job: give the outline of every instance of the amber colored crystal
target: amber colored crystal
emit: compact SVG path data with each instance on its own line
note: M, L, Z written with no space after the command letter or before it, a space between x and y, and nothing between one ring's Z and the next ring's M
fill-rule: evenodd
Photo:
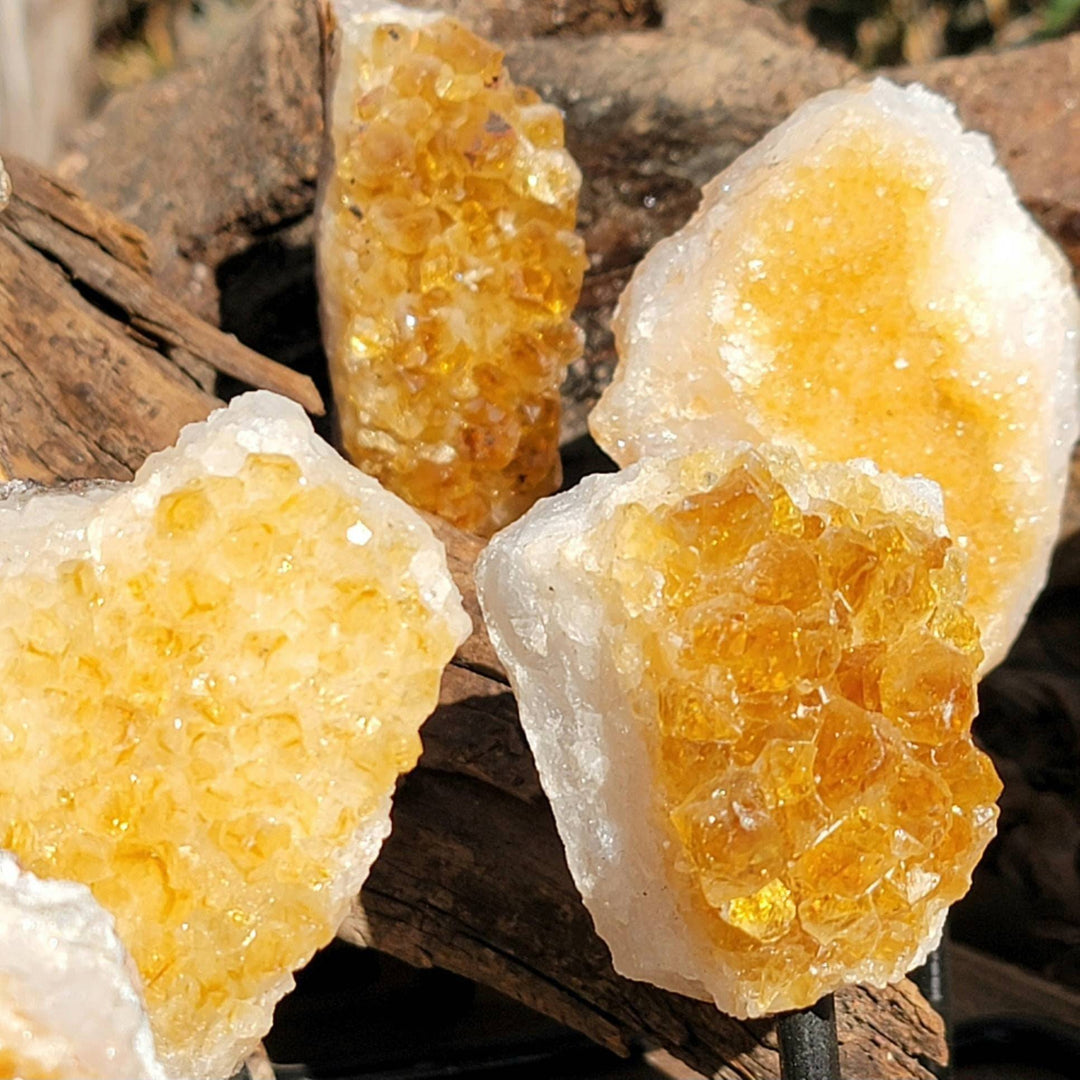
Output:
M392 23L362 28L363 44L351 45L347 26L336 78L332 173L324 179L319 242L323 326L344 445L352 461L411 503L472 531L490 534L559 486L559 389L569 363L580 354L581 336L571 320L585 269L582 241L573 233L580 174L563 147L562 116L530 89L514 85L503 66L502 53L449 18L413 27Z
M441 672L454 647L450 629L429 611L409 568L418 546L400 524L384 527L350 493L329 483L310 482L288 456L254 452L235 475L204 475L162 495L146 521L100 538L96 554L64 561L53 574L27 573L0 581L0 844L37 876L83 881L113 917L140 973L156 1042L172 1076L226 1075L236 1040L258 1038L293 971L332 937L349 901L341 886L365 820L384 809L398 773L413 766L421 748L417 729L436 701Z
M987 758L971 742L976 667L982 657L974 624L963 610L962 554L918 516L862 505L855 488L843 505L823 499L801 511L761 458L751 453L709 489L657 508L630 501L616 509L608 540L597 545L609 562L610 624L622 640L615 660L637 716L648 730L663 803L710 937L742 988L736 995L752 1015L765 1011L780 992L807 1005L843 981L844 968L888 973L915 954L969 884L972 868L993 831L1000 784Z
M768 365L733 373L773 431L795 432L818 460L843 460L855 450L902 475L930 475L943 486L950 530L969 553L969 604L980 616L993 609L1034 549L1032 530L1018 526L1031 495L1021 481L1011 485L1002 477L1002 464L1016 454L1036 403L961 375L972 334L969 313L919 300L918 285L930 272L941 227L932 202L934 177L877 144L869 134L859 133L812 165L791 166L784 188L755 207L731 281L735 311L754 311L743 330L752 355L771 355ZM836 243L835 221L844 221L844 244Z

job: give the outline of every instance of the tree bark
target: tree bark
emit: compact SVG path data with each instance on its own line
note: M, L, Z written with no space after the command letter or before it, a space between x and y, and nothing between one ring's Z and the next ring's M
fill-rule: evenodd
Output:
M778 1070L774 1030L769 1022L739 1023L709 1006L617 976L573 885L547 802L543 796L504 675L484 632L472 583L472 568L482 542L434 521L476 629L445 673L440 706L424 728L424 756L395 799L394 830L342 934L417 964L436 964L491 985L620 1051L639 1043L660 1044L698 1069L727 1078L773 1078ZM211 328L169 309L145 277L146 253L140 234L24 164L9 162L15 189L10 203L0 214L0 459L7 474L51 483L93 477L128 478L147 453L172 442L184 423L202 418L219 403L181 364L192 357L218 369L235 360L235 343ZM840 995L842 1054L848 1076L925 1079L946 1054L941 1022L909 983L884 991L852 990ZM257 374L279 378L275 364L258 357Z

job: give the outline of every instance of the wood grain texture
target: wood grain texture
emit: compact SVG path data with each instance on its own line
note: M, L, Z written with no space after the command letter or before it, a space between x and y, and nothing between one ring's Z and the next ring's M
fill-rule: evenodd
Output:
M1049 981L981 951L954 942L949 945L949 960L951 967L951 1003L954 1023L988 1017L1021 1017L1075 1028L1080 1020L1080 992Z
M138 233L109 214L94 209L14 158L5 162L12 179L12 198L0 217L0 470L5 475L47 482L91 477L128 478L148 452L171 443L179 425L202 416L215 400L187 373L131 329L118 306L99 297L82 279L79 271L86 263L136 277L145 287L145 249Z
M310 378L272 361L203 322L162 292L149 278L144 240L133 230L74 196L53 179L15 158L7 164L14 194L5 212L4 223L21 241L47 258L85 295L93 296L97 307L111 310L135 334L147 339L168 358L176 352L202 361L215 370L253 386L274 390L295 400L317 416L324 411L322 399Z

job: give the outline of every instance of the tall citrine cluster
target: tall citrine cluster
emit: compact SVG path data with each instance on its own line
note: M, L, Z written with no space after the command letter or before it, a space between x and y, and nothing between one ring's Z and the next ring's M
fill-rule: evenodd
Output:
M529 88L514 85L502 64L502 53L452 20L385 5L358 3L340 3L331 113L332 167L323 180L318 241L323 329L344 445L353 462L411 503L472 531L490 535L558 486L559 388L569 363L581 353L581 335L571 320L585 269L582 241L573 233L580 173L564 147L562 116Z
M759 457L748 452L714 487L654 508L627 502L614 516L610 533L611 621L629 639L620 678L649 737L667 815L709 920L708 933L753 1013L770 1012L779 993L809 1004L839 984L851 968L878 984L904 970L968 886L973 865L993 834L1000 784L988 759L971 744L979 634L963 606L963 572L958 550L915 514L886 512L854 487L842 504L824 500L801 510Z
M139 971L158 1051L173 1077L230 1076L240 1057L269 1026L274 1003L291 985L291 973L333 936L388 829L389 798L399 774L413 767L420 751L418 728L436 704L441 675L467 625L438 544L414 512L317 443L298 405L254 394L184 435L179 448L151 459L133 486L96 490L90 497L37 495L4 528L16 549L25 539L18 530L55 519L57 526L17 574L9 564L0 579L0 846L38 877L83 882L108 912Z

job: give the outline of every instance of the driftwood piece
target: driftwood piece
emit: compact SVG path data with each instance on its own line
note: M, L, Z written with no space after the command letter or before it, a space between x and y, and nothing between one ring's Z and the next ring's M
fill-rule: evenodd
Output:
M1024 1017L1039 1022L1075 1028L1080 1012L1080 992L1046 980L1012 964L1006 963L983 952L954 942L949 947L952 991L951 1004L954 1022L993 1017Z
M344 933L415 963L433 963L484 981L622 1051L639 1042L660 1044L703 1071L729 1078L775 1077L778 1065L771 1024L735 1022L708 1006L617 976L575 890L516 715L515 703L481 625L471 578L481 542L435 522L477 629L445 674L440 707L424 729L425 752L420 766L402 785L395 804L395 829ZM110 258L117 281L139 272L145 258L138 233L25 167L14 165L14 199L0 217L0 356L13 374L0 380L0 428L4 465L10 474L48 482L94 476L127 477L146 453L172 441L183 423L205 416L218 402L159 350L179 331L172 326L153 344L82 279L83 239L93 245L96 259ZM945 1054L941 1022L909 983L882 992L854 990L842 996L841 1036L848 1075L924 1079Z
M102 213L71 198L71 193L38 171L16 159L9 165L14 194L4 220L24 241L67 272L84 294L91 294L123 315L132 330L157 344L166 354L193 358L246 384L267 388L293 398L317 416L324 411L320 395L309 377L276 363L204 323L159 290L148 277L142 248L135 264L133 232L110 242L113 230L98 228L104 221ZM98 238L105 235L105 248Z
M274 389L296 397L315 411L322 406L311 380L258 354L190 315L156 288L148 276L145 237L109 213L96 208L47 175L17 159L7 159L12 194L0 217L0 468L6 475L45 481L96 476L127 479L149 451L172 443L179 424L204 416L215 400L205 388L207 371L228 372L253 385Z
M81 285L80 266L88 258L98 267L110 267L136 277L144 284L145 252L138 232L72 196L18 160L7 159L13 190L7 208L0 213L0 468L5 478L18 477L42 481L88 477L129 478L148 450L164 447L173 439L177 424L199 417L214 401L180 366L158 352L144 339L130 334L112 306Z

